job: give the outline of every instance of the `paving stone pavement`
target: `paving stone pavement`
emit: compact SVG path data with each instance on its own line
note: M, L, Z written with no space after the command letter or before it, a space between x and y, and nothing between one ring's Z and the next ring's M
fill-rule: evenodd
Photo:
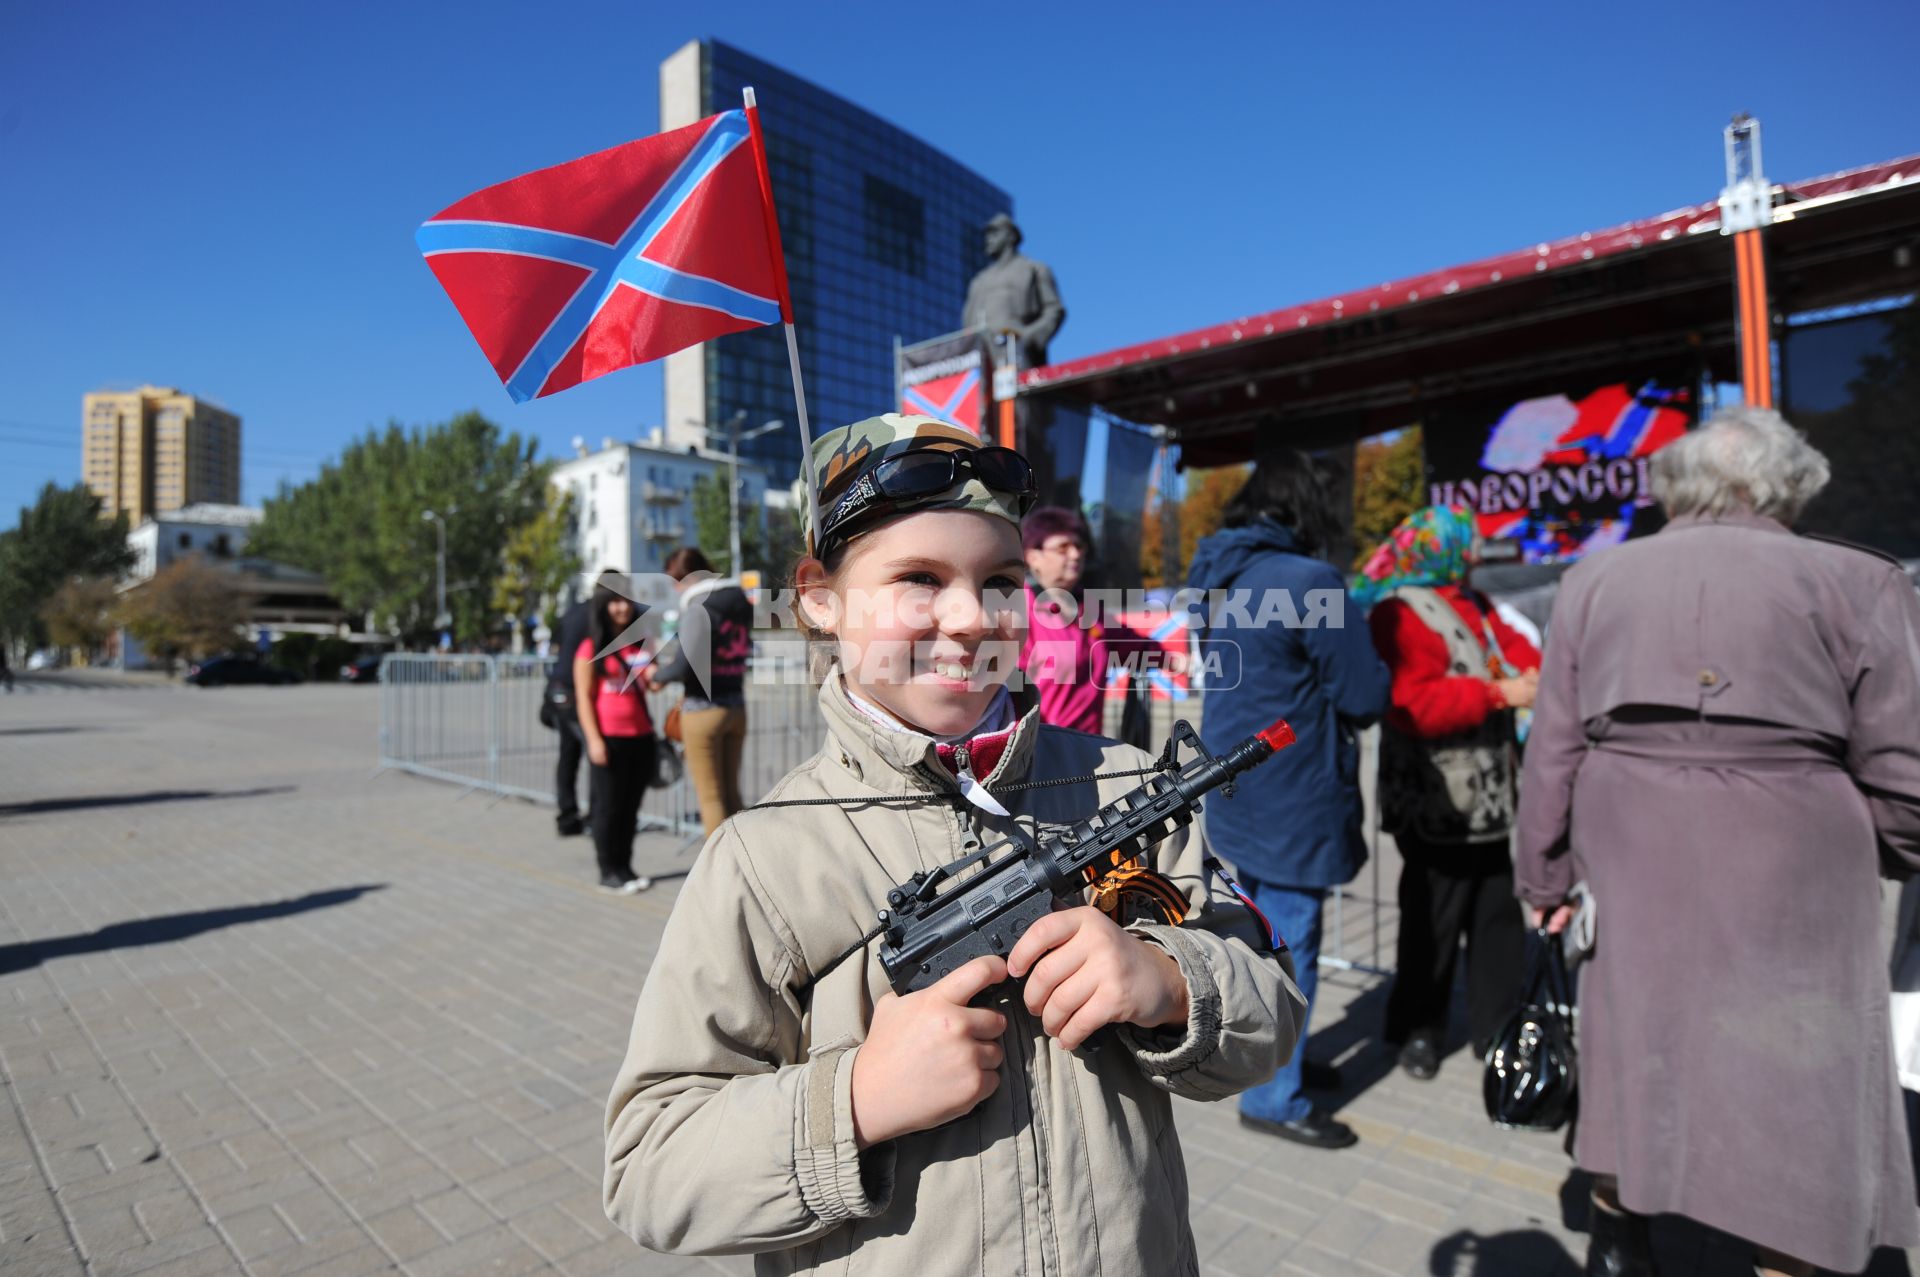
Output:
M636 861L662 883L632 899L598 892L585 840L555 840L548 810L372 769L378 696L356 687L306 686L0 698L0 1268L10 1275L440 1275L749 1273L748 1260L663 1257L636 1248L603 1219L599 1194L601 1108L628 1031L633 1002L689 859L667 838L644 839ZM1373 1041L1382 990L1377 976L1328 972L1310 1054L1343 1066L1342 1114L1363 1137L1355 1150L1312 1153L1239 1128L1232 1105L1178 1104L1197 1231L1209 1277L1285 1274L1577 1274L1584 1243L1580 1192L1556 1136L1496 1132L1479 1115L1476 1068L1457 1052L1432 1084L1408 1080ZM1662 1222L1666 1273L1744 1274L1736 1251L1700 1229ZM1369 938L1364 900L1350 902L1349 935ZM1874 1272L1906 1272L1905 1258L1888 1252Z

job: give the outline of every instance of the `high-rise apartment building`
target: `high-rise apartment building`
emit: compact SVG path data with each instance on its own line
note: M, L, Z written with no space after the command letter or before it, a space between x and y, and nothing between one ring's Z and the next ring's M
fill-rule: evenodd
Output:
M240 418L210 402L172 388L147 385L131 391L96 391L83 396L83 477L89 488L101 497L109 516L124 511L132 524L197 503L233 505L240 501Z
M660 65L661 128L673 129L741 105L743 86L757 91L792 294L804 382L815 433L895 408L893 342L923 340L959 329L968 281L985 263L981 232L994 213L1013 211L1008 193L901 129L792 74L717 41L687 43ZM788 427L745 443L741 452L764 465L774 483L784 486L798 476L800 452L784 333L775 326L726 336L667 357L665 368L667 440L674 446L705 444L708 427L722 428L739 413L747 427L780 418Z

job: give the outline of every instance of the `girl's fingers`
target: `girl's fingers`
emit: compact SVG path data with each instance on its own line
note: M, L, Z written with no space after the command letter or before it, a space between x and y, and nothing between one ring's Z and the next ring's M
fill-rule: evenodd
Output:
M1087 959L1084 946L1069 944L1049 950L1036 964L1026 978L1023 1000L1028 1010L1037 1014L1046 1006L1054 990L1083 967Z
M1036 921L1022 936L1008 956L1007 963L1009 974L1017 978L1026 974L1044 954L1071 939L1079 930L1085 920L1084 913L1097 912L1088 908L1077 908L1048 914Z
M1102 981L1094 974L1083 967L1059 985L1039 1010L1043 1027L1049 1035L1058 1038L1073 1019L1101 990Z

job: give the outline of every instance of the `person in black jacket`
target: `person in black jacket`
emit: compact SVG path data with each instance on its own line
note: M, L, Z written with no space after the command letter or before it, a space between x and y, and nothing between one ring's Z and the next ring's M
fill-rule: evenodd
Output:
M559 738L555 779L557 834L562 837L576 836L585 832L589 823L578 809L577 778L585 742L575 710L572 657L581 642L588 636L594 622L591 596L572 605L564 614L550 648L555 658L549 672L546 697ZM596 580L596 587L623 584L622 574L608 568Z
M736 579L718 577L697 548L683 547L670 554L662 570L676 581L680 596L680 615L677 632L647 676L648 686L656 692L671 681L685 684L679 720L688 773L693 779L706 834L710 835L726 818L744 807L740 786L740 773L747 730L744 684L751 647L752 604Z

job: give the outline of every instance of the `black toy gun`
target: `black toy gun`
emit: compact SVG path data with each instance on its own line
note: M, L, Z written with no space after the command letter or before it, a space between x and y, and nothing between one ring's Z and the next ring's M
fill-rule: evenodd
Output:
M1186 721L1178 721L1153 773L1140 785L1076 824L1033 839L1021 833L932 871L923 871L888 892L888 908L879 912L884 938L878 955L895 993L903 994L927 987L979 955L1008 954L1029 926L1052 911L1056 899L1072 899L1107 867L1122 865L1186 825L1200 809L1199 798L1218 787L1230 798L1235 777L1263 762L1296 738L1284 719L1236 744L1223 758L1212 755ZM1183 766L1176 760L1177 748L1184 740L1200 755ZM982 871L958 883L953 880L975 863L985 863Z

